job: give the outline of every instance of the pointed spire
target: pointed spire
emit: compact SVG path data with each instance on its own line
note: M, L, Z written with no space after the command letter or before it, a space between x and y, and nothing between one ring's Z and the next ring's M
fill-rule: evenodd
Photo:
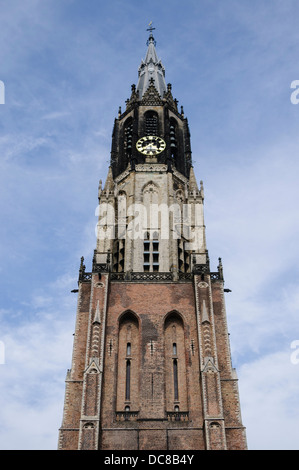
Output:
M218 270L220 280L221 280L225 279L223 277L223 269L222 260L221 258L217 259L219 260L219 264L217 268Z
M150 31L149 40L148 38L147 45L148 47L145 59L141 61L141 64L138 70L138 74L139 78L137 86L137 92L139 92L139 99L141 99L151 83L153 83L161 98L163 98L164 94L167 90L165 79L165 71L164 67L161 62L158 58L155 47L156 46L156 42L153 36L152 32L155 28L152 27L152 21L147 30Z
M112 170L111 166L110 165L108 172L108 173L105 184L103 192L108 198L109 193L114 190L114 184Z
M152 34L153 33L151 33L147 42L148 48L145 60L145 63L148 64L151 62L156 63L159 61L158 58L155 47L156 43L156 42Z
M191 165L189 176L189 190L190 192L194 192L199 193L199 191L195 175L193 167Z

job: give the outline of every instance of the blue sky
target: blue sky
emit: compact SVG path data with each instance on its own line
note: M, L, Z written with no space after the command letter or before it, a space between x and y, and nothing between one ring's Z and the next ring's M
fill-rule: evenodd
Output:
M114 118L131 93L131 84L137 83L137 69L146 52L147 23L154 22L158 53L166 69L166 78L189 119L195 174L204 181L207 240L212 267L216 269L219 255L223 260L226 286L233 291L226 298L233 363L238 372L243 421L247 428L248 444L250 449L298 449L299 389L299 365L291 362L291 343L299 338L299 262L298 178L299 170L299 106L291 103L291 82L299 79L299 5L297 0L184 0L145 1L59 0L12 0L1 3L0 28L0 79L5 85L5 104L0 105L0 160L1 266L0 342L5 346L5 357L0 366L0 394L3 404L0 408L0 449L56 449L62 416L66 370L70 368L77 297L69 292L76 287L80 257L84 256L89 268L94 248L98 181L106 179Z

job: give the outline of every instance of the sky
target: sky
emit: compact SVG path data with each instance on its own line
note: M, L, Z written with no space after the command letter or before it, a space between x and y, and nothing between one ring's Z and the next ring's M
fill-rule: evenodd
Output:
M93 0L0 0L0 91L5 92L0 107L0 251L1 298L0 309L0 450L56 450L58 442L58 430L62 421L66 373L71 364L77 297L70 291L77 287L80 258L84 255L87 271L91 269L92 254L96 243L95 234L98 182L106 178L109 163L112 129L120 105L125 110L125 103L138 79L138 68L146 53L147 25L153 20L158 54L166 70L166 79L188 118L195 175L204 182L206 235L212 270L216 270L219 256L223 260L225 284L232 292L225 295L233 365L237 370L243 423L247 430L248 448L252 450L299 450L299 388L299 219L298 215L299 133L299 108L290 85L299 78L299 4L297 0L156 0L147 1Z

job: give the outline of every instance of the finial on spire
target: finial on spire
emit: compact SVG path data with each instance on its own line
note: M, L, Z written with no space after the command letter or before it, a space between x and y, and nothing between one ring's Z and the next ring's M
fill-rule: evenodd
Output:
M156 27L155 29L152 25L153 22L151 21L148 26L150 27L147 29L148 32L149 30L152 35L152 31L156 29Z
M150 42L153 42L156 47L156 42L154 38L152 32L157 28L154 28L152 24L154 23L151 21L148 26L147 31L150 31L150 35L148 40L147 43L148 46Z
M222 260L221 258L217 259L219 260L219 264L217 268L218 268L219 276L220 280L223 280L223 269Z

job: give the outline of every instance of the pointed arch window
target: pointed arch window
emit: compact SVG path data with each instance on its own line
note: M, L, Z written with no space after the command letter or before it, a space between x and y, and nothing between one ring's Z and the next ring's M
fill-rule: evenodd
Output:
M153 111L149 111L145 113L145 135L149 135L158 136L159 134L159 121L157 113Z
M124 129L124 148L126 155L131 155L132 151L133 141L133 120L134 119L130 118L125 122Z
M139 397L138 393L139 387L139 376L140 372L139 363L139 324L136 315L132 312L128 311L121 316L119 322L118 347L118 360L117 383L116 412L119 412L125 409L126 406L130 406L134 410L139 410Z
M175 311L170 313L169 313L165 320L165 373L166 395L166 410L171 412L178 407L186 412L188 409L187 372L186 365L186 352L185 339L184 324L181 315Z
M178 144L177 146L177 124L176 120L172 118L170 121L170 144L171 154L174 158L176 156Z

